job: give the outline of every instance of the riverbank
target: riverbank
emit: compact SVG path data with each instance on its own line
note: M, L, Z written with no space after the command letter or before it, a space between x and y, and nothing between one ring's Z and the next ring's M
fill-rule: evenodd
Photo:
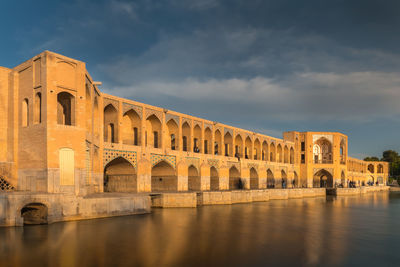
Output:
M330 189L320 188L265 189L221 191L187 192L159 193L142 193L138 194L128 193L103 193L90 195L83 197L68 194L54 194L19 192L10 192L0 193L0 226L21 226L25 224L48 224L63 221L91 219L118 216L150 213L152 208L193 208L205 205L228 205L241 203L264 202L272 200L280 200L319 197L325 197L327 193L338 196L343 195L353 195L362 194L379 191L388 191L390 187L384 186L377 187L345 188Z

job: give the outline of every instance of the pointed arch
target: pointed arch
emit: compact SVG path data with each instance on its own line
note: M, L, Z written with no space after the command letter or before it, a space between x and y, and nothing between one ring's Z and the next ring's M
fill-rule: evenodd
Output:
M141 119L139 115L135 110L131 109L130 109L123 114L121 130L122 140L123 144L134 145L138 146L140 145L142 124Z
M61 92L57 94L57 122L58 124L67 125L75 125L75 97L71 94L67 92Z
M185 121L182 125L182 147L183 151L190 151L191 145L191 129L188 123L186 122Z
M210 190L215 191L220 189L219 184L219 174L217 169L213 166L211 166L210 169Z
M202 140L202 131L199 125L195 125L194 129L193 130L193 136L194 134L193 142L193 146L192 151L196 153L198 153L202 151L201 145L203 141Z
M240 176L240 171L234 166L232 166L229 170L229 188L230 190L243 189L243 183Z
M259 189L259 178L257 170L253 167L250 170L250 189Z
M290 164L295 164L295 153L293 147L291 147L290 150Z
M267 188L274 188L275 186L275 181L273 173L269 168L267 171Z
M174 119L172 118L166 123L168 133L167 136L168 136L168 140L166 143L166 147L172 150L179 150L179 141L177 140L180 140L179 133L179 129L178 125Z
M201 189L201 180L200 175L198 170L195 166L191 165L188 168L188 187L189 191L200 191Z
M246 137L245 141L245 145L244 158L249 159L253 159L252 139L251 141L250 137Z
M283 153L281 144L279 144L277 145L276 154L276 162L278 162L282 163L283 161Z
M126 159L122 157L117 157L108 163L104 168L104 192L137 192L137 174L135 169L133 165Z
M148 146L154 148L161 148L162 144L161 145L162 140L161 136L162 130L162 126L161 122L156 115L152 114L146 120L146 133L145 138L147 142L146 146Z
M253 155L254 155L253 158L254 160L265 160L263 159L262 159L261 146L261 144L258 138L256 138L254 142Z
M244 154L243 147L243 139L241 135L239 134L237 134L235 138L235 151L234 156L236 157L240 157L238 158L244 157L243 152Z
M154 166L152 167L151 176L151 184L152 192L172 192L177 191L178 187L176 172L174 168L168 163L166 161L162 160Z
M217 129L214 133L214 155L222 155L222 135L220 131L220 130Z
M284 147L284 163L289 163L289 150L286 144Z
M104 142L113 143L118 143L118 114L117 110L112 104L108 104L104 109Z
M26 97L22 102L21 109L21 125L22 127L26 127L29 126L29 101Z
M37 124L41 123L42 119L41 120L42 112L42 97L41 92L39 92L35 94L35 104L34 117L35 115L34 122Z
M270 160L271 162L275 162L276 160L276 153L275 144L273 143L271 143L269 147L270 156Z
M287 175L285 170L281 170L281 187L283 188L287 188L288 178L287 180Z
M211 153L212 139L212 133L210 128L208 127L207 126L204 132L204 136L203 151L204 154L209 154Z
M299 178L296 171L295 170L293 174L293 178L292 185L293 183L293 188L296 188L300 187L299 180Z
M232 136L229 132L226 132L225 136L224 134L224 142L225 156L233 156L233 140Z
M266 161L270 161L269 149L269 145L268 145L267 141L264 140L262 144L262 147L261 160Z
M332 174L328 171L324 169L321 169L314 174L313 181L313 187L333 188L333 178Z

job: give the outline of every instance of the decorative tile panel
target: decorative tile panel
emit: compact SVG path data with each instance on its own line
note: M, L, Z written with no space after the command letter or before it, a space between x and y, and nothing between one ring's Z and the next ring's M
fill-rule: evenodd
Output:
M238 162L232 162L228 161L227 164L228 168L231 168L233 166L237 168L238 171L239 169L239 173L241 169L240 167L240 163Z
M1 176L0 177L0 191L11 191L16 189L11 185Z
M125 159L130 162L135 169L137 168L137 153L134 151L115 150L111 149L104 149L103 158L103 167L104 167L110 162L115 159L119 157L121 157Z
M182 118L182 125L186 122L191 128L192 125L192 120L187 118Z
M104 107L104 109L107 105L112 104L117 111L119 108L119 104L117 100L106 98L105 97L103 101Z
M179 127L179 116L167 113L165 118L165 122L168 123L169 121L169 120L173 119Z
M146 108L145 111L146 115L146 119L148 119L151 115L155 115L160 121L161 123L162 121L162 111L160 111L152 109Z
M248 167L249 169L253 168L257 170L258 172L258 169L259 165L255 163L248 163Z
M208 164L213 167L215 167L218 171L219 169L219 160L217 159L208 159Z
M198 170L200 170L199 165L200 167L199 160L200 162L199 158L190 157L186 157L186 160L188 167L191 165L195 166Z
M139 106L131 104L125 103L123 103L123 113L125 113L130 110L132 109L133 110L137 113L140 118L141 119L142 119L143 113L143 108Z
M169 155L153 154L152 152L151 157L151 161L152 167L159 163L159 162L164 161L165 161L170 164L173 168L176 168L176 157L174 156Z

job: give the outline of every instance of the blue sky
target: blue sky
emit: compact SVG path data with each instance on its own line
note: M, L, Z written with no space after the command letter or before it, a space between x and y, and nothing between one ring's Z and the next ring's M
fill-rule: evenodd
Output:
M85 62L93 78L103 82L102 91L112 94L279 137L286 130L311 131L339 131L349 135L349 153L354 156L380 155L386 149L400 150L399 132L400 128L400 1L340 0L325 1L211 0L188 1L184 0L143 0L133 1L111 0L89 1L64 1L21 0L0 2L0 28L2 36L0 66L13 67L44 50L54 51Z

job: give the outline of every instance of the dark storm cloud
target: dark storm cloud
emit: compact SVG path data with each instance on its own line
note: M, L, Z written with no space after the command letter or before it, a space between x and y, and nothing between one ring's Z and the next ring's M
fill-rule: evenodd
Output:
M128 1L117 0L87 1L80 0L61 4L54 1L41 7L38 13L25 12L18 16L17 7L9 3L7 8L15 11L17 19L10 17L7 24L14 23L15 31L10 33L4 22L2 28L19 44L14 47L23 60L45 49L52 50L85 61L92 76L104 82L103 90L110 93L200 116L270 133L276 133L282 129L342 130L351 135L354 130L349 125L370 131L380 136L387 136L375 141L383 146L390 144L399 148L399 141L387 133L382 133L382 127L391 132L399 131L400 67L400 1L346 0L319 1L213 0L188 1L182 0L150 0ZM361 134L355 137L367 141ZM10 60L6 54L4 60Z

